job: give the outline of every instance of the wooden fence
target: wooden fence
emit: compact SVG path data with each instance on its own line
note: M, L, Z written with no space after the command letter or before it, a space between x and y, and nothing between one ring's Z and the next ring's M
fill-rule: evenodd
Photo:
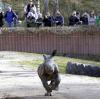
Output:
M48 53L48 54L52 52L52 50L57 49L58 54L72 56L78 56L82 55L87 56L100 56L100 31L99 27L65 27L63 28L59 27L57 28L43 28L37 29L39 28L29 29L16 29L18 28L13 29L9 29L5 30L3 29L0 35L0 51L17 51L26 52L43 53Z

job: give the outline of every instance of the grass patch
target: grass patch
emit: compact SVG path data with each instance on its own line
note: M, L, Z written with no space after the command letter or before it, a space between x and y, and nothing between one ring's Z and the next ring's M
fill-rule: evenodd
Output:
M70 62L68 61L73 62L86 64L89 64L97 66L100 66L100 62L93 61L89 60L77 59L73 58L61 57L55 57L55 60L59 66L60 71L61 73L65 73L67 62Z
M42 60L40 60L36 59L38 60L26 61L20 61L16 63L18 63L22 66L26 66L32 69L36 69L42 62Z
M54 57L54 61L58 64L60 72L61 73L65 73L67 62L70 62L68 61L72 62L76 62L85 64L89 64L93 65L100 66L100 62L93 61L89 60L85 60L81 59L71 58L59 56L55 56L57 57ZM18 61L17 63L23 66L25 66L33 69L33 70L37 68L43 61L43 59L42 54L36 54L30 53L32 54L28 53L30 54L25 54L25 56L32 55L30 56L35 56L35 58L34 59L29 61L30 60L26 61L28 60L21 61Z

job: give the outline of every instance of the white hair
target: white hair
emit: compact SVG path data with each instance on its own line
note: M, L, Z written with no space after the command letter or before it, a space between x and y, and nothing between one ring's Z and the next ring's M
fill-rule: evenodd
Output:
M0 10L2 10L2 7L0 7Z
M10 6L8 6L8 10L12 10L12 7Z

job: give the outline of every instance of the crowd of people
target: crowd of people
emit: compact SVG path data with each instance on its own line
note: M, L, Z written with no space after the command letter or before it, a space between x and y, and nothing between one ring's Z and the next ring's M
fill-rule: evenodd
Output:
M57 12L53 15L51 15L48 11L43 17L42 13L38 12L37 13L37 9L34 3L33 4L33 0L30 0L28 4L24 7L24 16L27 27L42 26L50 26L48 27L55 26L59 26L57 25L63 26L64 24L64 18L62 14L61 15L60 11L55 11ZM86 12L84 12L81 16L80 12L76 11L73 11L72 15L70 16L68 20L68 24L69 26L80 25L95 25L96 23L100 24L100 17L96 17L94 10L93 12L92 10L90 14ZM16 26L16 25L18 21L18 16L10 6L9 6L6 12L4 13L2 10L2 8L0 8L0 27L1 27L5 24L7 25L5 26L11 27Z
M86 12L84 12L81 16L80 13L81 12L75 11L74 10L72 14L69 18L69 26L79 25L83 24L81 25L96 25L97 21L98 21L100 20L100 19L98 20L98 17L96 16L94 11L91 11L90 14Z
M44 15L44 16L43 18L42 13L38 13L37 10L36 6L35 5L32 0L30 0L28 4L24 7L24 16L27 27L39 26L41 25L46 26L61 25L61 27L64 23L64 18L58 10L55 14L56 15L51 16L49 12L48 13ZM10 6L9 6L6 12L4 14L1 7L0 10L0 27L1 27L5 24L9 27L16 26L16 24L18 21L18 16Z
M15 12L14 12L10 6L9 6L6 12L5 13L4 15L4 11L3 13L2 8L0 8L0 27L1 27L5 24L9 27L11 27L15 25L18 18L18 17ZM4 21L5 19L5 23Z
M48 26L59 25L63 25L64 23L64 18L58 10L54 16L51 16L49 12L45 14L47 15L44 15L44 18L41 13L38 13L36 7L33 3L32 0L30 0L29 4L25 6L24 10L26 22L27 23L27 27L30 27L35 25L40 26L41 25Z

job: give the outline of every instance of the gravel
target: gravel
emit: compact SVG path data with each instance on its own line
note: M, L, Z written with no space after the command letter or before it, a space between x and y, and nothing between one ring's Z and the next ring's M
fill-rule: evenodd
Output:
M43 87L41 82L37 74L37 72L25 67L20 65L21 64L16 64L12 63L12 59L14 61L28 60L26 59L33 60L34 58L35 57L29 54L30 55L28 55L16 52L0 52L0 72L1 70L0 77L0 99L6 98L7 97L20 97L24 99L100 99L100 93L99 95L100 89L100 78L91 77L85 76L80 76L65 74L60 74L61 78L61 82L60 84L59 91L53 91L53 96L49 97L46 97L44 96L45 90ZM20 59L19 57L20 55ZM11 99L13 98L9 98Z

